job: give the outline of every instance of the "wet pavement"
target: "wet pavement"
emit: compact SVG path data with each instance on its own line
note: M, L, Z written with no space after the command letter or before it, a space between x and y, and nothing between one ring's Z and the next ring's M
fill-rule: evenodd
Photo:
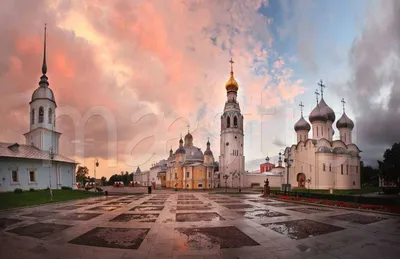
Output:
M293 203L263 198L259 194L227 195L210 195L201 192L189 193L171 191L170 193L156 193L149 195L110 196L41 206L0 212L0 249L2 258L61 258L116 258L120 259L135 258L206 258L210 259L227 258L276 258L328 258L397 258L400 251L400 238L399 217L388 215Z

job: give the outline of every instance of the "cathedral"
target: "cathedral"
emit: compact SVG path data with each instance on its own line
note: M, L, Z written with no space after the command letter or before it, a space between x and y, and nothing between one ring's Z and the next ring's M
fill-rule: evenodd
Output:
M167 160L167 168L165 184L167 188L188 189L212 189L214 186L214 159L213 154L210 148L210 142L207 140L207 147L204 153L197 147L193 145L193 136L188 132L183 141L181 137L179 141L179 147L174 153L171 146L171 148L169 156Z
M302 110L303 106L300 102L301 112L301 118L294 124L294 129L297 135L297 143L285 149L286 164L289 168L289 179L284 179L284 184L289 180L290 187L317 189L360 189L360 151L356 144L353 143L352 132L355 123L346 115L344 107L344 99L342 99L343 107L343 113L336 123L336 127L339 132L339 139L333 140L335 132L333 126L336 118L335 113L326 103L323 96L323 88L325 87L322 82L318 83L321 88L321 99L318 103L318 91L316 91L317 99L317 105L311 112L308 118L310 123L305 120ZM311 129L312 135L308 136Z

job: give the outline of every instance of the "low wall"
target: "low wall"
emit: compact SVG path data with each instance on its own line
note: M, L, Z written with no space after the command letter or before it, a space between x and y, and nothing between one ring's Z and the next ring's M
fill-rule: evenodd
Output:
M265 181L268 177L270 187L278 187L280 188L283 182L283 177L281 176L267 176L259 174L247 174L243 176L243 186L244 188L255 187L263 187Z

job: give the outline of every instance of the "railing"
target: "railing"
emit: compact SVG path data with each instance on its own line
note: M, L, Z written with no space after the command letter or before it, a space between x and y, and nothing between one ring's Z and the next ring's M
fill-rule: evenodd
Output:
M371 197L359 196L345 195L325 194L306 192L287 191L287 192L283 191L271 190L271 193L277 195L282 195L303 198L309 198L316 199L329 200L347 202L361 204L381 205L384 206L400 206L400 199L397 197L392 198L380 197Z

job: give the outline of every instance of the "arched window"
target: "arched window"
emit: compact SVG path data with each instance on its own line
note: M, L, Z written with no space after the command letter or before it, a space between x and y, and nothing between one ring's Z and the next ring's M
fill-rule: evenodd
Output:
M32 109L31 114L31 124L34 124L35 122L35 111L36 110Z
M237 118L238 117L234 116L234 127L237 127Z
M48 113L48 123L51 124L52 122L52 120L53 112L51 108L49 108Z
M330 163L329 167L329 171L332 171L332 167Z
M323 171L326 171L326 166L324 162L323 167Z
M344 172L343 168L344 170L343 165L342 163L341 166L341 173L343 176L343 170Z
M228 115L227 120L227 128L231 127L230 126L230 118Z
M44 111L43 107L40 107L39 110L39 118L38 122L41 123L43 123L44 119Z

